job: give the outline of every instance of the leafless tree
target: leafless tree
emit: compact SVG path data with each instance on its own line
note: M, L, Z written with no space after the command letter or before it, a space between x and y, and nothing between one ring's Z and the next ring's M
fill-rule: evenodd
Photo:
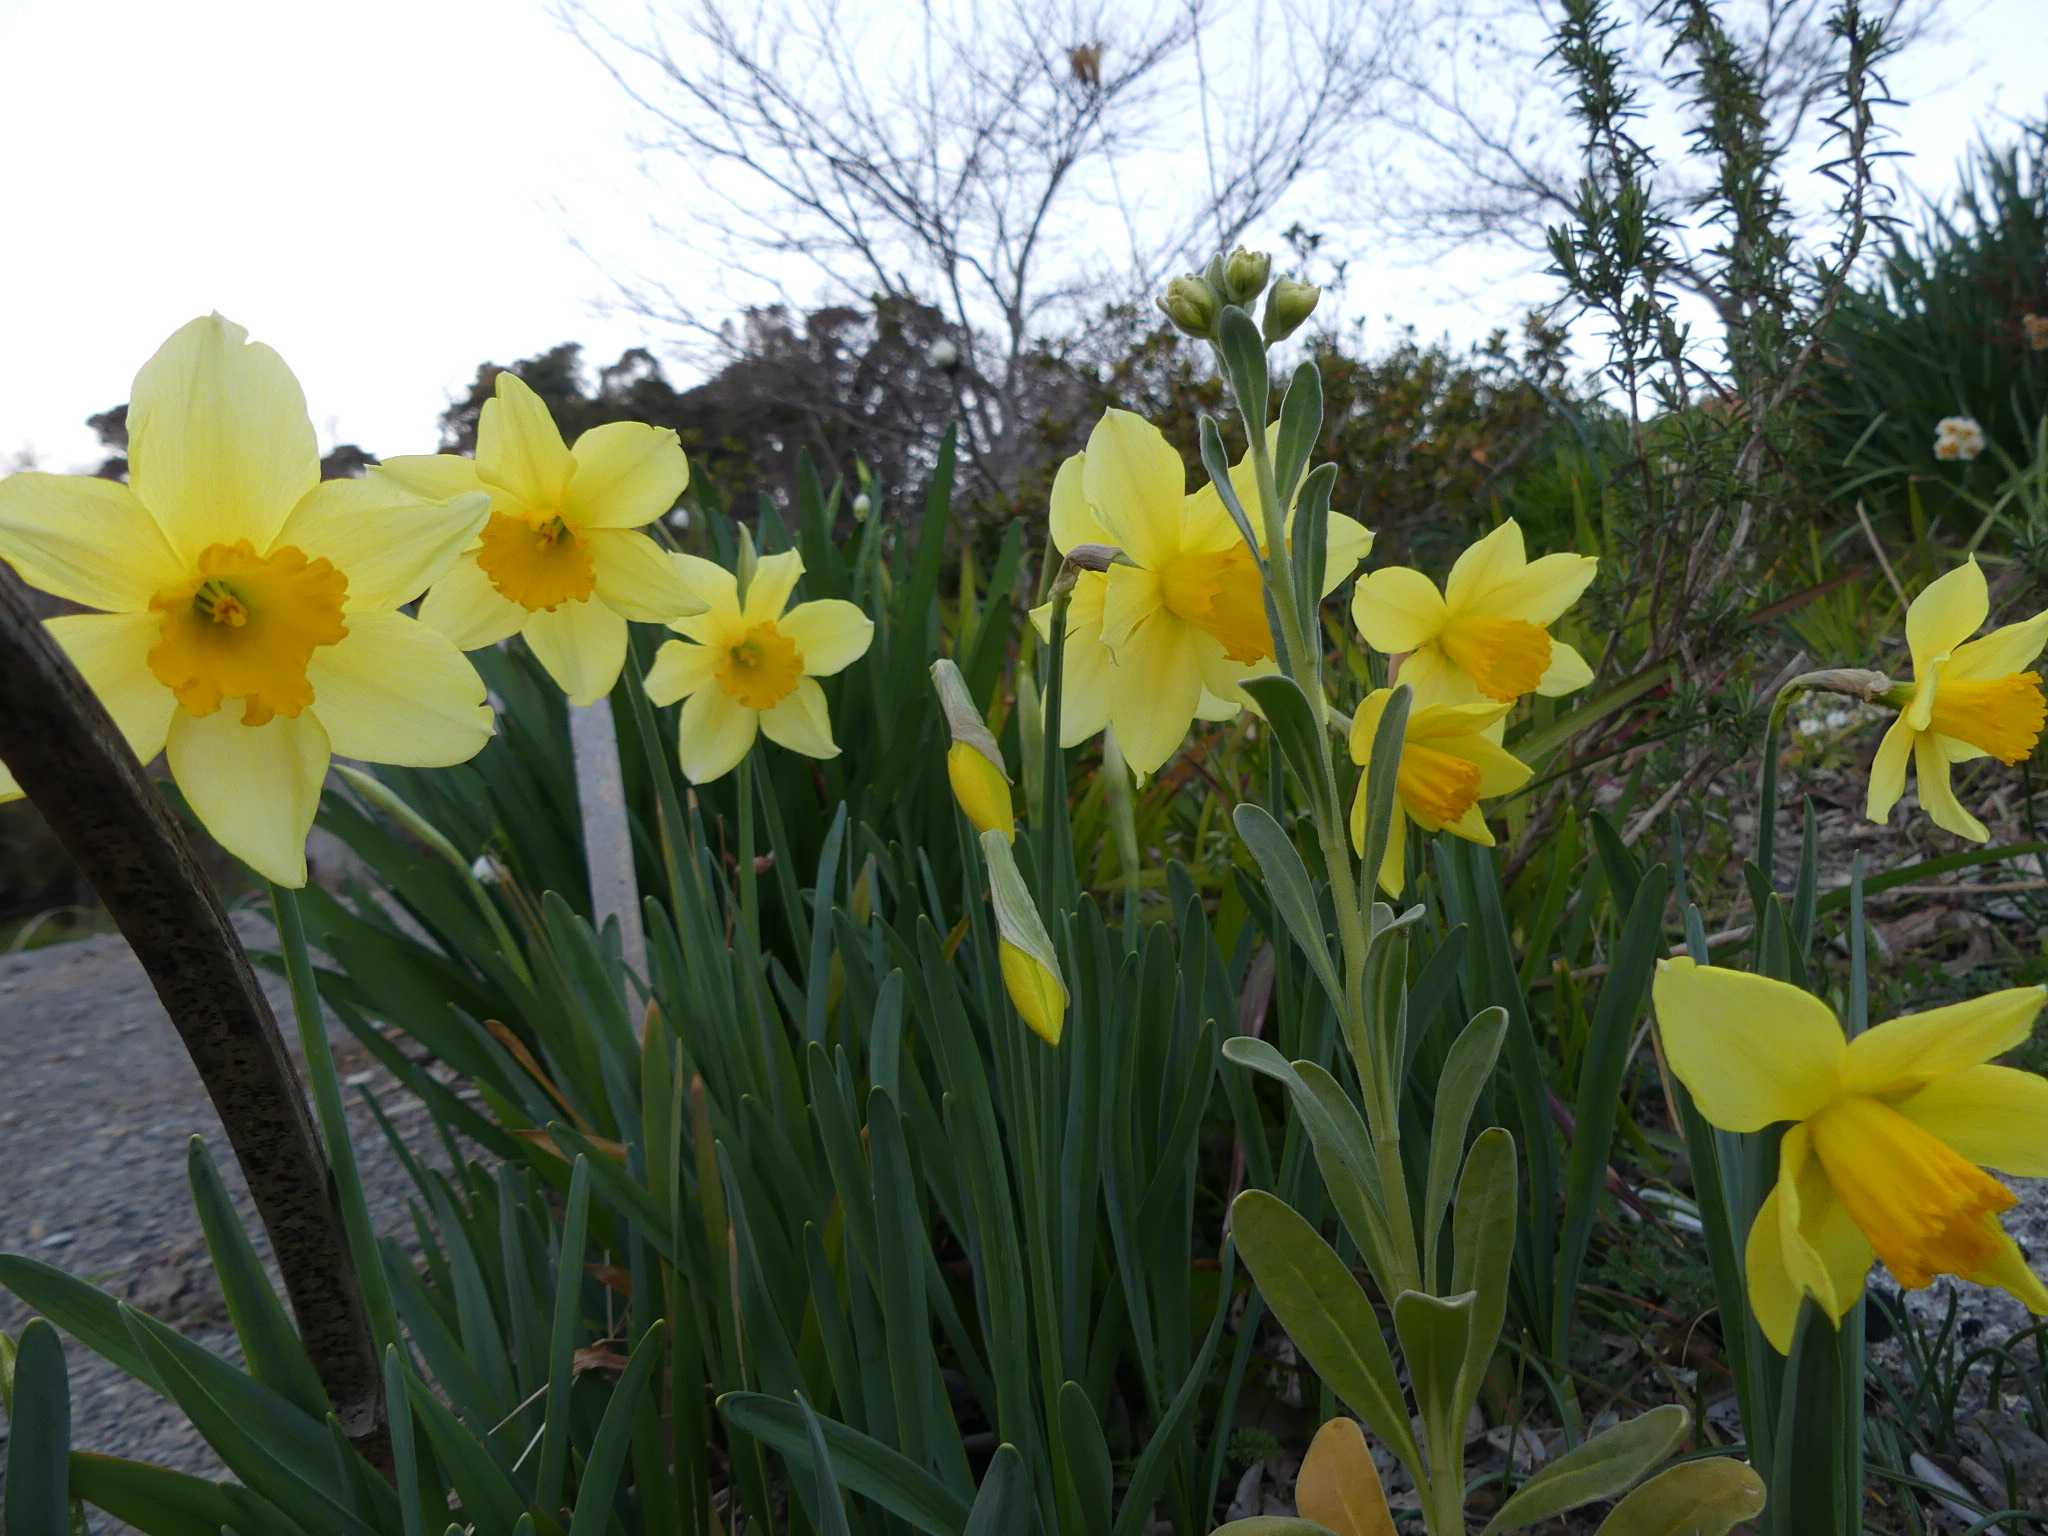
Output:
M1405 0L1369 5L1342 0L932 0L901 7L817 0L651 2L632 27L611 18L598 0L558 0L559 15L640 108L640 142L676 215L658 222L681 245L796 313L824 300L935 304L948 327L931 356L951 377L971 461L990 484L1004 485L1030 451L1034 352L1050 334L1082 328L1112 305L1142 303L1175 268L1194 266L1280 216L1291 191L1383 108L1394 39L1405 31ZM629 275L619 281L627 304L715 346L736 300Z

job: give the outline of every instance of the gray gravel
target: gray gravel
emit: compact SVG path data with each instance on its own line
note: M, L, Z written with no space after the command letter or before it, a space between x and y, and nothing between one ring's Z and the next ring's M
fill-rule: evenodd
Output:
M240 1357L207 1257L185 1174L188 1140L204 1137L267 1263L269 1250L217 1116L151 986L123 939L115 934L0 959L0 1250L35 1257L95 1283L233 1360ZM217 1476L223 1469L174 1406L67 1338L76 1446ZM431 1160L439 1147L417 1102L371 1062L338 1023L330 1026L374 1223L381 1232L409 1238L411 1184L355 1089L367 1085L402 1128L420 1127L412 1149ZM258 969L296 1061L298 1054L284 981ZM275 946L267 918L244 912L236 925L251 949ZM13 1295L0 1291L0 1328L16 1335L30 1313ZM127 1531L101 1518L94 1530Z

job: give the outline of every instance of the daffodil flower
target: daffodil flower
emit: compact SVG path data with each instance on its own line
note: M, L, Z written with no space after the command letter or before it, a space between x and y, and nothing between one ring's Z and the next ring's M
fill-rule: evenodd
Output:
M1491 739L1488 732L1511 708L1505 703L1442 703L1418 694L1411 702L1395 784L1396 808L1377 880L1390 896L1400 896L1405 882L1406 825L1411 821L1424 832L1444 831L1485 847L1496 843L1478 802L1519 789L1531 777L1531 769ZM1350 757L1362 770L1350 817L1351 839L1361 856L1365 851L1369 771L1374 738L1393 690L1382 688L1367 696L1354 717L1349 737Z
M1049 512L1052 537L1061 553L1089 544L1118 547L1124 558L1104 572L1082 572L1069 601L1063 662L1062 745L1074 746L1113 724L1124 756L1140 780L1157 771L1177 750L1195 719L1231 719L1246 703L1242 681L1275 670L1276 650L1267 617L1265 591L1257 560L1212 484L1188 494L1184 463L1159 430L1131 412L1111 409L1096 424L1085 451L1068 458L1056 475ZM1373 535L1353 518L1331 513L1321 597L1334 590L1369 553ZM1258 507L1254 473L1248 459L1233 469L1233 485L1247 511ZM1051 640L1051 603L1032 613L1042 637Z
M1399 677L1418 689L1454 703L1487 698L1508 703L1532 692L1548 697L1572 692L1591 682L1592 670L1573 647L1552 637L1548 629L1581 596L1597 572L1597 558L1561 552L1529 562L1519 525L1511 518L1460 554L1441 593L1427 575L1408 567L1382 567L1364 576L1354 593L1351 613L1366 643L1385 654L1408 653Z
M446 766L471 758L493 732L484 683L463 654L440 633L397 611L445 571L482 526L489 504L479 494L434 501L389 482L321 479L315 436L299 384L278 354L217 314L180 328L136 375L128 410L130 482L26 472L0 482L0 553L28 583L97 612L56 618L48 626L144 763L166 750L173 779L203 825L231 853L280 886L306 883L305 843L332 755L410 766ZM0 799L21 793L0 769Z
M420 617L469 651L521 634L550 676L577 706L592 704L611 690L625 662L628 620L663 623L698 611L665 550L639 529L670 511L688 482L688 465L675 431L624 421L591 428L566 446L544 401L511 372L501 372L479 418L475 459L450 454L388 458L374 473L426 495L446 496L482 490L490 496L491 514L476 544L427 596Z
M1977 842L1988 841L1987 828L1958 802L1952 787L1952 765L1990 755L2011 766L2029 758L2039 740L2048 708L2038 671L2021 671L2048 647L2048 611L1971 640L1989 613L1986 580L1973 559L1931 583L1908 607L1906 634L1915 676L1900 713L1881 741L1870 771L1867 811L1870 820L1883 823L1904 792L1909 758L1915 768L1921 804L1938 827Z
M698 785L722 777L744 758L760 733L790 750L821 759L837 756L825 698L816 678L835 674L862 656L871 644L873 624L857 605L841 600L810 601L784 611L804 567L799 553L788 551L760 558L742 601L734 573L693 555L672 557L697 614L670 624L688 640L664 642L645 681L648 697L661 706L685 699L679 725L679 761L686 778Z
M1050 937L1017 867L1007 839L999 829L983 831L981 840L991 882L991 899L997 923L999 969L1014 1007L1029 1028L1050 1046L1060 1045L1069 996Z
M2048 1175L2048 1078L1987 1063L2025 1041L2048 996L2048 987L2018 988L1892 1020L1849 1040L1827 1006L1797 986L1745 973L1676 959L1661 963L1652 992L1666 1059L1709 1123L1745 1134L1785 1122L1778 1177L1748 1236L1746 1263L1752 1306L1762 1332L1781 1353L1789 1353L1802 1297L1810 1296L1837 1325L1861 1295L1872 1260L1882 1261L1906 1288L1925 1287L1943 1273L2007 1290L2037 1315L2048 1314L2048 1292L1997 1219L2018 1198L1979 1164L2026 1176Z
M1015 842L1015 813L1010 781L997 741L982 718L955 663L942 657L930 669L952 741L947 754L948 778L958 804L977 832L998 831L1007 841Z

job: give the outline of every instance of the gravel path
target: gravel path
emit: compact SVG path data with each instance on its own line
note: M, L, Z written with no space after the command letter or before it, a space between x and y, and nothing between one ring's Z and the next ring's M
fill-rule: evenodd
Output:
M213 1107L138 962L118 934L0 959L0 1239L0 1250L35 1257L95 1283L233 1360L240 1356L204 1247L186 1176L187 1141L203 1136L267 1262L269 1248ZM76 1445L211 1476L223 1469L173 1405L67 1338ZM354 1088L367 1085L402 1128L427 1127L419 1103L372 1063L338 1024L330 1025L373 1219L381 1232L411 1237L405 1204L414 1189ZM270 948L275 940L267 919L244 912L235 923L250 948ZM30 1313L17 1298L0 1291L0 1328L16 1335ZM289 1003L284 981L258 968L274 1010L288 1022ZM433 1160L439 1139L425 1133L410 1139L417 1155ZM295 1030L285 1021L283 1031L297 1060ZM95 1531L127 1531L101 1518Z

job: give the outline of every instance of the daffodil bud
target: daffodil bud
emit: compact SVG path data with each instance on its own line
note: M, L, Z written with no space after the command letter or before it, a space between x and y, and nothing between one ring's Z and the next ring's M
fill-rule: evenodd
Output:
M1316 308L1321 290L1315 285L1283 277L1275 283L1267 298L1262 325L1263 338L1270 345L1285 339L1306 322Z
M1158 299L1159 307L1182 333L1197 339L1212 338L1222 307L1222 301L1216 289L1203 278L1187 274L1174 279L1169 283L1166 294Z
M1068 994L1050 938L1014 860L1009 843L999 831L983 832L981 842L988 868L999 937L999 960L1002 976L1014 1006L1027 1025L1049 1045L1058 1046L1062 1037Z
M1225 262L1226 293L1232 302L1245 307L1265 289L1270 273L1271 260L1269 254L1238 247Z
M759 560L758 553L750 530L743 521L737 525L738 544L735 575L736 586L739 599L743 605Z
M955 663L943 658L932 664L931 673L953 741L947 756L948 777L958 803L978 833L998 832L1008 841L1015 841L1015 817L1010 783L998 743L985 724Z

